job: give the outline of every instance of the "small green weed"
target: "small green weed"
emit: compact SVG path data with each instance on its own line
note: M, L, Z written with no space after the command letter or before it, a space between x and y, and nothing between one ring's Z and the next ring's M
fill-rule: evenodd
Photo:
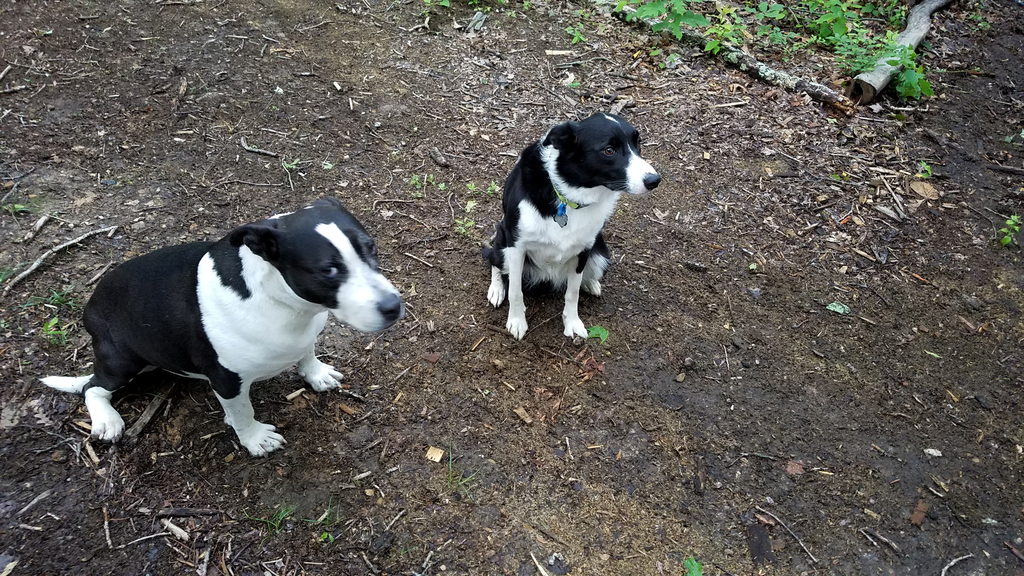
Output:
M473 211L478 204L478 201L474 200L467 200L464 208L466 213L469 213Z
M466 236L470 235L475 228L476 224L474 220L468 217L463 217L465 218L456 219L454 223L455 231L460 234Z
M439 191L443 191L447 190L447 184L443 182L438 181L433 174L425 174L421 176L414 174L404 181L413 188L411 195L414 198L421 198L425 197L427 191L432 187Z
M588 328L588 338L595 338L599 340L600 344L605 344L609 336L609 331L604 327L599 325L595 325Z
M15 274L15 269L12 267L2 267L0 270L0 283L4 282Z
M1024 142L1024 129L1022 129L1019 134L1011 134L1003 138L1003 140L1005 143L1020 147Z
M68 325L60 325L60 317L54 316L43 324L41 332L48 343L54 346L62 346L67 344L68 340L67 336L68 332Z
M1016 243L1016 236L1020 234L1021 230L1021 223L1022 219L1020 215L1014 214L1004 221L1005 227L998 229L999 235L998 241L1001 246L1009 246L1012 244Z
M3 210L13 216L32 214L32 208L28 205L16 203L9 203L2 206Z
M684 576L703 576L703 568L699 561L692 557L687 557L684 561L683 565L686 572Z
M931 166L927 162L923 161L919 161L919 167L918 171L914 176L921 179L930 179L933 175L933 171Z
M53 308L64 306L69 308L76 309L80 307L79 301L73 297L72 290L59 291L51 289L49 296L31 296L22 307L28 308L41 305Z
M468 476L463 472L456 469L454 463L453 449L448 449L448 460L446 468L446 488L449 494L457 493L462 496L468 496L475 484L475 473Z
M584 33L584 27L582 23L578 23L574 26L569 26L565 28L565 32L571 36L571 44L573 45L588 41Z
M300 159L297 158L289 162L289 161L282 159L281 164L282 168L289 172L298 169L301 162Z
M263 524L267 531L269 536L275 535L281 531L285 520L292 516L295 510L294 506L283 506L275 509L273 513L267 517L250 516L247 512L242 512L246 519Z
M497 182L491 181L488 185L485 191L487 195L491 196L497 194L500 188ZM1024 134L1024 131L1021 132Z

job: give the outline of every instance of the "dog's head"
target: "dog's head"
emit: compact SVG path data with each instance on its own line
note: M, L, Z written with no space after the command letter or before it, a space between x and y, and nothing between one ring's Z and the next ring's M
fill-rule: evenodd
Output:
M301 299L328 309L341 321L360 331L377 331L394 324L405 312L398 290L378 271L378 257L375 243L358 221L335 198L320 199L307 207L292 213L277 215L265 221L240 227L229 235L230 244L237 247L244 246L275 268L286 286L279 286L274 289L288 290Z
M661 182L661 177L650 164L640 156L638 131L624 119L615 115L598 113L580 122L567 122L553 127L541 142L542 154L549 175L556 186L563 186L569 189L585 189L579 192L598 192L604 189L608 191L641 194L654 189Z

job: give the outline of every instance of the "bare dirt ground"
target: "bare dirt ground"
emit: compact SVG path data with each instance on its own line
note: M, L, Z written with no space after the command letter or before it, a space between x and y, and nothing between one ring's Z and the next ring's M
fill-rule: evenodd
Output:
M473 14L466 6L425 10L421 2L101 2L16 1L0 6L0 102L1 266L9 278L58 243L115 224L52 258L3 296L0 401L0 564L19 574L540 574L537 562L550 574L683 574L682 559L697 556L708 574L939 574L952 559L970 554L947 574L1022 574L1024 541L1023 270L1020 250L995 245L1001 215L1024 212L1021 140L1003 140L1024 130L1024 9L1007 1L940 12L926 59L939 97L916 107L887 102L847 119L799 96L759 84L687 48L678 68L663 70L646 53L659 40L581 4L495 5L479 34L454 29ZM346 373L347 392L286 398L302 381L288 373L255 388L257 416L280 427L290 443L264 460L240 451L209 389L162 374L116 403L130 425L168 384L170 396L136 442L113 446L87 441L81 400L42 388L37 377L88 373L92 350L78 321L94 277L110 265L169 243L221 237L228 229L327 195L341 198L377 238L384 267L409 302L409 317L387 333L360 336L333 322L322 336L322 355ZM500 213L489 183L501 183L519 151L554 123L616 107L642 130L646 155L666 178L653 195L624 198L607 231L614 259L602 297L581 302L583 321L608 328L608 341L570 342L561 335L558 298L528 301L531 331L521 343L503 333L505 313L486 304L487 269L478 255ZM934 167L929 188L909 189L921 160ZM564 27L587 20L587 41L572 46ZM811 75L823 73L812 59L777 64ZM446 450L441 463L424 458L430 446ZM981 13L993 26L986 33L971 17ZM28 240L33 224L45 214L52 218ZM826 309L834 301L850 307L847 315ZM162 519L188 533L178 540Z

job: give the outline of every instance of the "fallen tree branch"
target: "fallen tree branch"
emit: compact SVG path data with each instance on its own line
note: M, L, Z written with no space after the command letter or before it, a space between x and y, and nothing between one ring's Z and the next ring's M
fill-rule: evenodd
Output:
M92 236L106 232L109 236L116 230L118 225L108 227L91 231L81 235L56 247L52 248L40 256L27 268L17 276L11 279L7 284L3 291L4 296L18 283L43 265L44 262L50 257L64 249L77 244Z
M872 101L888 84L900 68L888 64L892 56L887 55L880 58L876 63L874 69L856 75L849 87L847 96L859 104L865 104ZM930 16L936 11L945 7L950 4L953 0L927 0L910 9L907 18L906 28L896 37L894 47L905 46L915 48L922 42L930 27Z
M831 106L850 117L854 114L856 107L854 101L840 93L822 84L794 76L785 72L775 70L739 48L722 44L718 56L724 61L758 80L795 92L804 92L813 99ZM676 38L667 32L662 32L669 38L704 49L709 40L700 33L680 28L680 38ZM613 14L625 19L635 12L635 7L625 6L619 10L613 10ZM642 19L643 23L649 27L658 22L652 19Z
M124 434L125 438L129 439L133 439L139 435L169 396L174 387L174 383L172 383L162 388L152 400L139 418Z

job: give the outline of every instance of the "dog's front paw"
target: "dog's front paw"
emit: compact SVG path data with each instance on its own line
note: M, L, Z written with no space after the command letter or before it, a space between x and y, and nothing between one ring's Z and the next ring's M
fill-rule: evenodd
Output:
M309 364L300 364L298 372L310 386L317 392L323 392L339 388L343 375L332 366L319 361L314 358Z
M586 280L582 283L581 288L583 291L593 296L598 297L601 295L601 284L599 280L590 279L592 280Z
M512 336L518 340L522 340L526 333L528 328L527 320L526 320L525 315L515 315L509 314L506 324L506 328Z
M504 283L500 281L496 282L492 281L488 289L487 297L489 302L493 307L498 308L502 304L505 299L506 293Z
M91 436L96 439L107 442L114 442L120 439L125 428L125 424L123 419L117 411L111 408L99 414L91 414Z
M567 337L573 338L577 336L586 339L588 335L587 328L580 318L577 316L573 318L563 318L564 328L563 334Z
M283 436L276 432L276 427L272 425L254 421L250 426L242 430L236 430L240 442L254 457L261 457L281 448L286 442Z

